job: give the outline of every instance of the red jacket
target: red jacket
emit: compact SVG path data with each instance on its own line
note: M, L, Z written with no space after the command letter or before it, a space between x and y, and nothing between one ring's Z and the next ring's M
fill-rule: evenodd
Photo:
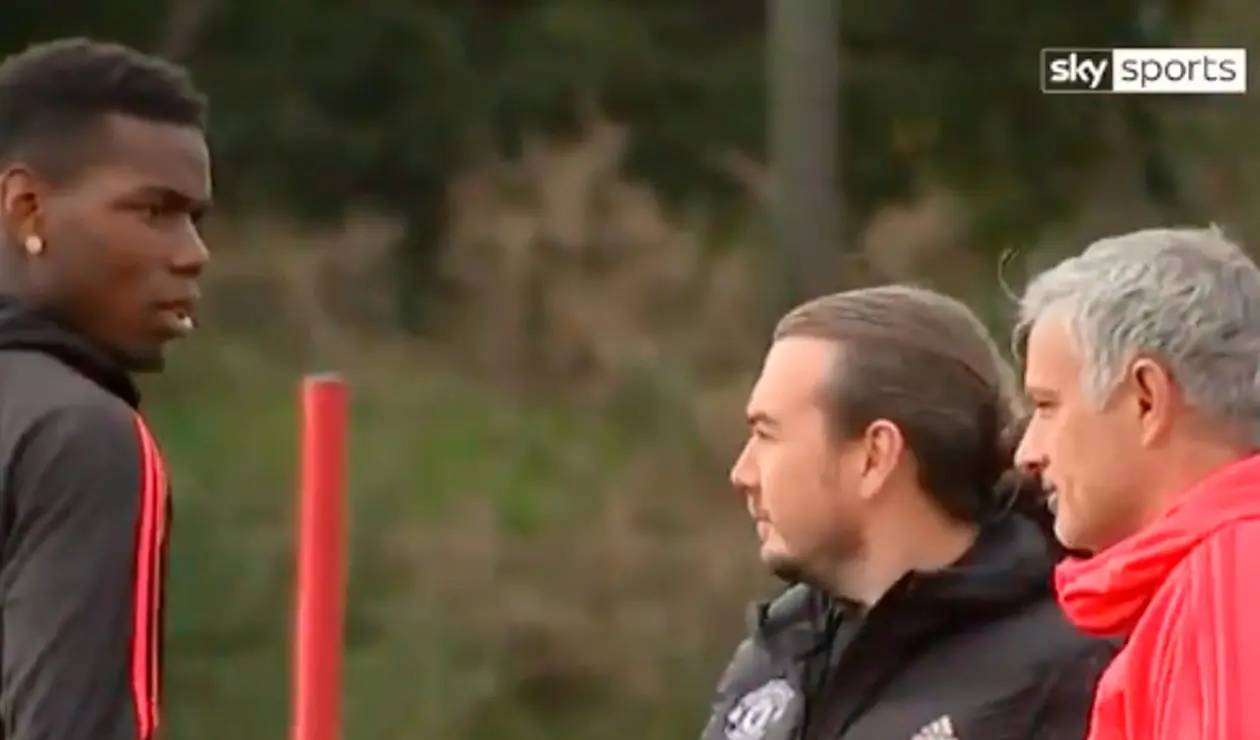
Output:
M1196 486L1154 524L1091 559L1065 561L1056 572L1059 599L1068 617L1087 633L1127 638L1127 643L1098 683L1089 740L1260 740L1260 586L1260 454L1224 468Z

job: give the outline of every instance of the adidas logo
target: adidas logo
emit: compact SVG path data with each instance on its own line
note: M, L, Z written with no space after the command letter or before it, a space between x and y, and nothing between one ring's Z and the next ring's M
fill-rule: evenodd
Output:
M910 740L959 740L954 731L952 720L948 715L944 715L920 729Z

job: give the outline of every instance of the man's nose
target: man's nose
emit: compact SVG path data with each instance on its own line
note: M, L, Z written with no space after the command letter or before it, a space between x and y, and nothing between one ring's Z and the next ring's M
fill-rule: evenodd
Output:
M180 248L175 251L172 262L173 269L182 275L197 277L204 270L210 259L209 250L200 234L193 230L181 243Z
M1038 475L1045 469L1046 457L1039 443L1035 424L1029 424L1025 430L1016 449L1014 463L1017 468L1028 475Z
M750 442L744 446L732 467L730 473L730 481L736 492L745 493L755 489L757 480L755 462Z

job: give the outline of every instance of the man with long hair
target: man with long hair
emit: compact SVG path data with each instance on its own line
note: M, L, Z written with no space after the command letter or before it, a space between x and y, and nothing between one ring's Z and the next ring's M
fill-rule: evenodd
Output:
M730 475L757 532L761 558L769 570L792 584L781 597L757 609L749 638L740 646L722 681L703 740L889 740L1049 740L1080 740L1085 734L1094 682L1113 654L1112 645L1080 634L1063 617L1054 601L1050 576L1060 553L1042 522L1040 492L1013 485L1007 429L1017 419L1013 374L978 319L960 302L918 287L884 286L830 295L801 305L782 319L746 407L750 435Z

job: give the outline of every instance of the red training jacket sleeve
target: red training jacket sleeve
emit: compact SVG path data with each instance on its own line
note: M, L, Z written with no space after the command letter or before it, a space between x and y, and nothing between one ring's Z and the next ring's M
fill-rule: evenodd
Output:
M1195 549L1170 585L1177 588L1176 598L1169 605L1159 645L1150 656L1149 684L1155 733L1149 740L1239 740L1260 737L1260 703L1253 694L1260 681L1260 576L1255 569L1260 560L1260 521L1246 521L1226 526Z
M153 740L157 724L162 554L166 517L166 481L160 457L143 424L125 409L97 405L59 409L35 424L9 468L8 497L14 513L12 530L7 537L3 578L0 709L4 740Z

